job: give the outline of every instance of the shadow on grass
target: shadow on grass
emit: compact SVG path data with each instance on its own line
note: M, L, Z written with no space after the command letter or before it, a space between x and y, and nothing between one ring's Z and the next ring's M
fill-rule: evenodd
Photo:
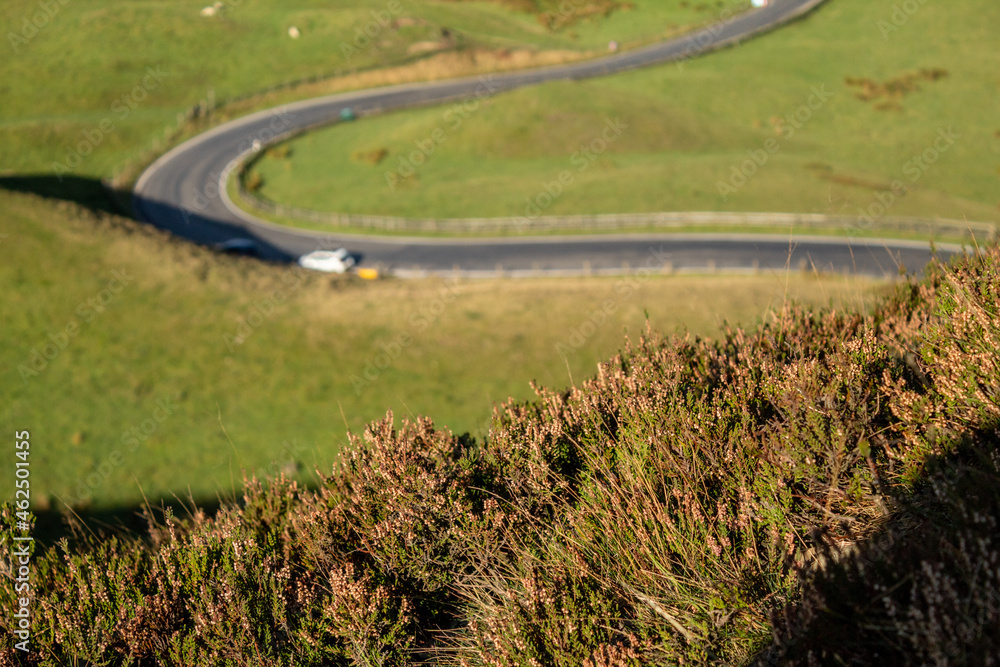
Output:
M846 549L829 535L817 531L813 536L818 564L803 573L803 596L776 614L775 641L748 663L752 665L811 664L810 656L822 656L823 664L931 664L927 656L914 656L919 649L941 657L948 664L987 664L1000 648L996 610L997 588L988 571L999 550L992 544L1000 502L1000 426L995 422L967 435L950 454L930 457L925 463L925 476L910 493L894 499L895 509L878 531L854 542ZM936 623L941 618L950 630L938 633L925 631Z
M32 536L43 548L51 548L64 538L75 544L88 536L99 540L113 536L129 539L146 539L149 535L149 522L146 515L151 515L157 524L162 525L165 513L169 509L176 518L187 519L198 509L209 517L213 517L224 507L242 507L243 484L241 483L223 497L194 498L177 495L168 497L150 498L140 504L90 508L69 508L61 503L49 509L33 508L35 522ZM304 478L296 477L299 489L308 492L318 491L320 483L316 476ZM271 477L257 477L266 484Z
M155 226L183 239L211 247L237 239L252 241L252 248L240 247L240 253L253 255L267 261L282 263L294 262L298 257L276 246L258 234L236 225L221 220L211 214L212 208L222 204L216 200L211 201L204 212L184 210L171 204L133 195L132 191L112 189L99 179L74 176L58 176L51 174L0 176L0 189L21 193L33 194L48 199L59 200L78 205L99 214L112 214L127 217L145 224L149 221L156 221Z
M16 192L34 194L49 199L56 199L70 202L96 212L123 214L123 211L116 200L115 193L106 188L100 180L90 178L74 176L59 177L47 174L38 174L34 175L10 176L0 176L0 189Z
M243 228L214 219L209 215L180 210L173 205L133 196L130 190L113 190L99 179L74 176L58 177L52 174L0 176L0 190L33 195L57 202L64 202L81 207L97 215L133 219L144 225L149 225L143 220L157 220L157 227L185 240L210 247L234 239L252 240L256 256L264 260L282 263L294 262L296 258ZM55 501L50 509L32 509L36 520L33 535L42 545L51 546L64 537L71 540L82 535L115 535L142 537L148 534L148 523L142 512L146 503L127 506L91 508L73 510ZM218 498L210 497L192 499L183 497L148 498L155 519L162 520L164 508L171 507L175 516L184 517L195 506L213 516L223 504ZM132 205L145 211L140 221L132 213ZM300 480L300 486L310 488L316 484L315 479ZM236 488L237 500L227 499L226 504L238 503L240 491Z
M35 523L32 535L39 544L45 547L52 547L61 539L66 538L73 542L86 535L102 538L116 536L127 538L142 538L148 535L149 524L144 514L144 505L137 505L96 509L70 510L66 508L45 510L34 509ZM151 514L157 522L162 522L166 507L170 508L175 516L185 518L193 508L190 500L181 501L175 498L150 500ZM218 499L206 502L196 501L195 506L211 517L224 505Z

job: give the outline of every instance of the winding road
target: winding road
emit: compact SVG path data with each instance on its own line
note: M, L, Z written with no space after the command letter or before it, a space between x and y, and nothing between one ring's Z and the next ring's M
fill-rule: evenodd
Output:
M527 237L500 239L455 239L382 237L312 232L268 223L238 208L227 196L225 184L231 171L261 147L304 130L339 121L342 109L349 108L361 116L385 111L494 94L548 81L591 78L689 58L738 42L807 14L824 0L772 0L767 7L750 10L683 37L607 57L560 66L436 82L401 85L323 97L256 113L219 126L182 144L161 157L144 172L134 187L133 206L137 218L198 243L212 244L236 237L256 238L265 259L288 262L313 249L345 247L358 257L360 266L380 266L383 271L401 276L436 274L492 275L624 273L640 270L673 271L762 271L801 268L882 276L896 274L900 264L914 270L923 267L932 256L926 243L898 241L863 241L840 238L668 234L646 235ZM958 249L938 247L947 254Z

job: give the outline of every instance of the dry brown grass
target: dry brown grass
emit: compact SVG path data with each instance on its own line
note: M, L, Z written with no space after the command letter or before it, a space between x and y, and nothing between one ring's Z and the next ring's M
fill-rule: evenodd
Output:
M920 81L926 81L935 82L948 76L948 71L939 68L929 69L925 68L915 72L908 72L881 82L877 82L869 78L849 77L845 78L845 84L858 90L855 95L859 100L867 102L875 102L876 110L902 110L902 100L907 96L920 90Z
M299 86L290 93L286 91L267 93L231 105L223 111L234 115L252 109L267 107L285 102L291 98L304 99L337 93L392 85L430 81L530 68L563 64L588 58L599 54L565 50L490 49L476 48L439 53L405 65L350 74Z

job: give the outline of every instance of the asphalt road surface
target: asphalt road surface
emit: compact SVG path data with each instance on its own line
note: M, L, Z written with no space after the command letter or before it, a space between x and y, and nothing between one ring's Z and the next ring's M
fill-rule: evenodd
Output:
M768 7L745 12L685 37L600 59L554 67L428 83L400 85L314 99L264 111L227 123L184 143L157 160L138 180L132 200L138 218L198 243L211 244L234 238L255 238L265 259L293 262L300 255L316 249L347 247L361 266L371 266L400 276L451 273L474 275L579 274L645 271L769 271L787 268L879 275L896 275L899 265L918 271L932 256L927 244L895 241L865 241L808 237L652 235L529 237L502 239L422 239L309 232L267 223L235 207L223 188L229 173L245 158L271 142L308 129L337 122L346 107L359 115L494 94L547 81L597 77L669 62L679 62L740 41L804 15L824 0L772 0ZM945 255L958 250L946 246L938 249Z

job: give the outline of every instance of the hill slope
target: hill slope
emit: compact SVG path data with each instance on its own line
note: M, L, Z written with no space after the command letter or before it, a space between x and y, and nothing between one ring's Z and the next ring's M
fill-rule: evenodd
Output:
M544 280L366 280L329 276L241 258L223 257L121 217L2 189L10 182L0 178L0 318L4 322L0 352L0 420L12 429L28 429L43 443L33 458L32 507L104 510L189 492L201 500L229 493L244 471L298 470L302 482L316 466L328 471L349 430L357 432L391 408L399 414L434 414L437 422L458 432L487 433L493 402L532 397L529 380L557 386L592 373L596 363L620 348L622 330L639 331L646 320L665 332L680 326L700 335L716 333L722 320L750 324L787 298L834 304L868 302L872 281L789 273L742 276L675 275ZM0 474L0 497L12 497L15 478ZM100 187L83 187L107 204ZM114 281L115 272L126 275L127 285Z
M34 556L33 650L23 663L316 665L323 664L406 664L422 660L481 665L614 665L662 663L820 662L880 659L892 664L986 664L1000 647L996 530L999 502L1000 250L994 248L949 267L932 267L923 282L903 284L871 314L792 307L757 331L731 330L719 341L646 335L600 367L597 377L563 393L539 389L536 402L498 407L489 437L480 442L436 429L429 420L373 423L315 492L284 479L248 483L242 500L211 515L152 518L148 537L86 538ZM10 615L2 619L5 662L15 660ZM0 604L14 609L13 592L4 587ZM13 510L6 506L3 521L13 531Z
M418 0L305 0L292 5L272 0L227 0L213 17L199 14L207 2L139 0L128 3L94 0L41 5L34 0L10 0L0 5L5 57L0 62L0 87L5 101L0 110L0 174L67 173L108 178L119 169L136 166L205 125L205 110L218 104L214 116L240 115L256 108L338 90L560 62L606 52L608 40L619 40L624 46L646 43L716 19L721 8L675 0L635 0L607 14L582 16L591 4L612 4L601 0L575 0L572 25L543 27L530 7L508 7L501 3ZM725 3L732 11L748 8L746 0ZM296 39L288 34L293 26L300 34ZM280 90L297 81L295 90Z
M447 105L396 112L348 126L334 126L298 137L253 165L261 195L276 202L324 211L417 217L511 216L556 215L664 211L777 211L822 213L862 218L905 216L997 221L1000 131L994 111L1000 103L995 74L1000 64L992 26L1000 22L1000 6L990 0L965 0L944 5L923 2L900 29L891 6L859 0L840 0L822 5L806 19L736 48L689 61L579 82L555 82L496 96L457 116ZM539 197L565 170L572 175L553 197Z

